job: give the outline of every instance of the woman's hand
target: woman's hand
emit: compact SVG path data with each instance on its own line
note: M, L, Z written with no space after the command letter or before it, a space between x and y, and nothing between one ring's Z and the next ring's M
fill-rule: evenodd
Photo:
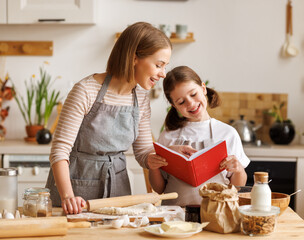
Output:
M193 153L197 152L197 150L188 145L171 145L169 148L175 151L180 153L189 158Z
M64 199L63 199L61 204L63 209L66 214L77 214L82 212L82 208L85 207L86 203L86 201L81 197L78 196L74 197L68 197Z
M243 167L236 157L237 156L231 155L226 158L220 163L220 169L225 169L229 172L236 173L244 171L244 169Z
M152 170L162 168L160 167L167 166L168 164L165 159L166 158L164 158L160 156L155 153L150 153L148 156L147 162L148 168Z

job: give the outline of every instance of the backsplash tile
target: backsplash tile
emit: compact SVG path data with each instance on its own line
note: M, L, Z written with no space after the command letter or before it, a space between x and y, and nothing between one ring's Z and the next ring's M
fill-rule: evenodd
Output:
M229 124L231 120L236 120L240 119L240 115L244 115L244 119L248 121L253 120L255 123L255 125L262 124L262 128L258 129L256 133L258 138L267 143L271 143L269 136L269 129L275 119L263 112L271 109L274 104L278 105L283 102L286 102L282 109L282 115L284 119L288 117L287 116L288 94L264 93L247 93L225 92L218 92L220 96L222 102L220 106L214 109L208 109L210 116Z

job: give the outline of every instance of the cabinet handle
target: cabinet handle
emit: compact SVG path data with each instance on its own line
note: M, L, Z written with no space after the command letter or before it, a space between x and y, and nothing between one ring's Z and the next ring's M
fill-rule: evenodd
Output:
M67 20L64 19L38 19L38 22L63 22Z

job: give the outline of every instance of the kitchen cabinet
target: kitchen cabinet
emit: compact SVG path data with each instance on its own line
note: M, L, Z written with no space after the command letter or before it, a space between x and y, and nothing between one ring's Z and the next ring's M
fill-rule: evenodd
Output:
M95 24L95 0L62 0L58 1L50 0L5 0L0 0L0 24L43 24L47 23L66 24Z
M7 20L6 21L7 17L6 6L6 1L8 0L0 0L0 24L5 24Z

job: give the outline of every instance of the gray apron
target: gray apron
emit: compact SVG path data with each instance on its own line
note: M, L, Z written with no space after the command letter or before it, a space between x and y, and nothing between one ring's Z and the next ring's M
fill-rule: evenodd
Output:
M197 150L200 150L205 148L213 144L214 144L213 134L211 120L210 118L209 125L210 135L210 139L206 139L202 141L193 142L188 140L186 140L182 137L183 135L183 131L182 133L183 128L180 129L179 134L179 138L177 138L173 144L174 145L189 145L193 148Z
M127 151L138 135L139 113L138 103L135 89L133 89L133 106L124 106L108 105L101 102L106 93L112 76L106 76L105 80L90 111L84 118L81 125L69 158L70 162L69 166L71 183L75 196L81 196L84 200L129 195L131 194L130 184L126 168L126 159L123 152ZM49 175L47 182L46 187L50 189L53 206L61 206L61 201L51 169Z

